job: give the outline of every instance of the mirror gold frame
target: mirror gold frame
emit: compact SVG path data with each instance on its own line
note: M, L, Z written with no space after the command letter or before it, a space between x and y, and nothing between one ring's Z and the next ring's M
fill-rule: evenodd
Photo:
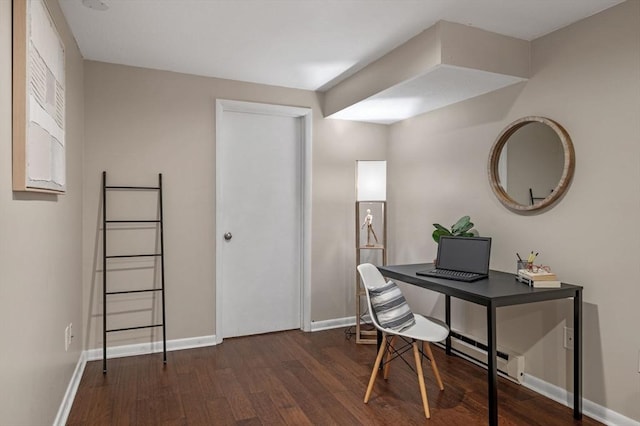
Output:
M540 210L549 207L561 198L566 191L570 183L573 176L575 165L575 156L573 144L566 130L556 122L546 117L532 116L528 116L519 119L508 125L499 135L490 152L488 166L488 172L491 188L498 199L506 207L517 212L527 212ZM511 136L520 128L532 122L538 122L546 125L553 129L561 142L564 153L564 163L562 175L556 186L546 198L537 201L531 205L525 205L516 201L507 193L506 189L501 185L498 172L498 163L503 149Z

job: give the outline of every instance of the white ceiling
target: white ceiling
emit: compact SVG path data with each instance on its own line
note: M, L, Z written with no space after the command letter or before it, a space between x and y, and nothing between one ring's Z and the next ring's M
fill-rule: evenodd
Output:
M464 24L526 40L531 40L617 4L623 0L83 0L94 5L106 4L109 10L101 11L85 7L82 0L58 0L85 59L133 66L310 90L326 90L440 20Z

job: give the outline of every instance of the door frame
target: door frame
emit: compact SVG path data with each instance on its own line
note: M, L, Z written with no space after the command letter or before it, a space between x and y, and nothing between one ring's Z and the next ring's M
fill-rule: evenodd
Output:
M218 141L221 140L224 112L235 112L271 115L297 118L301 120L302 130L301 134L302 144L300 164L302 168L301 173L303 181L301 185L302 215L301 267L300 316L301 321L300 328L304 331L311 331L310 302L311 290L311 216L312 146L312 109L308 108L221 99L216 99L215 122L216 128L215 153L216 157L215 162L216 167L215 176L215 199L216 203L215 222L215 267L216 271L215 284L215 340L216 344L222 343L223 284L222 279L222 249L224 229L220 226L222 217L221 209L223 196L222 189L222 164Z

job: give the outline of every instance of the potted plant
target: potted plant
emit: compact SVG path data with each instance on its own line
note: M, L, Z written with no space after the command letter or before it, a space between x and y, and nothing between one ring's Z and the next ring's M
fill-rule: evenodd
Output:
M469 216L463 216L453 225L448 229L437 223L433 224L436 229L433 231L432 236L435 242L439 244L439 240L442 235L449 236L473 237L478 235L478 233L474 228L473 230L474 223L471 222Z

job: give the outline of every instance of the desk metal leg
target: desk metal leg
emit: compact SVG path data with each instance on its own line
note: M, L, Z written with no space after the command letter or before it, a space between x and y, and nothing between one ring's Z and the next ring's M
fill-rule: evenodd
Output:
M496 344L496 307L490 304L487 308L487 347L488 352L487 357L488 381L488 391L489 425L494 426L498 426L498 412L497 389L497 362L496 357L497 353Z
M449 295L445 295L445 322L447 326L451 329L451 298ZM446 339L445 343L446 355L452 355L451 346L451 338L450 333Z
M575 419L582 419L582 289L577 289L574 299L574 370L573 374L574 378L573 388L574 396L574 408L573 415Z

